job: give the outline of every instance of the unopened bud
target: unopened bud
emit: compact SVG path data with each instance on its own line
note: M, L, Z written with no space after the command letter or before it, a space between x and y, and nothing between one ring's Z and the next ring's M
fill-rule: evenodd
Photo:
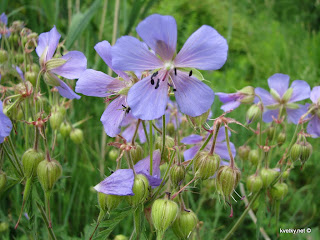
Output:
M277 138L277 142L280 147L283 143L284 143L286 139L286 135L285 132L280 132Z
M83 131L80 129L76 128L72 130L70 134L70 137L72 141L76 144L78 144L82 143L84 137L83 136Z
M69 136L72 129L72 127L70 123L66 122L62 122L60 125L60 126L59 130L61 135L65 138Z
M263 184L263 186L267 188L268 187L269 187L272 182L278 177L279 173L279 172L273 169L266 168L262 168L264 169L261 169L260 174Z
M8 59L8 54L6 50L0 49L0 64L1 64L5 63Z
M256 104L255 104L251 106L248 110L246 114L246 118L248 123L250 123L254 121L260 117L261 115L261 108Z
M303 165L308 159L309 159L312 153L312 145L308 142L305 141L301 143L302 148L301 153L300 159Z
M250 151L249 154L248 158L252 165L257 166L259 161L259 151L256 149L254 149Z
M288 187L286 183L277 183L271 188L270 192L271 196L274 200L281 200L287 195L288 191Z
M195 117L191 117L187 115L187 119L190 125L197 131L201 131L202 127L202 126L207 120L211 110L209 109L208 111L199 116Z
M163 156L165 159L166 161L169 153L169 149L167 148L171 148L173 147L175 143L173 138L169 136L166 136L165 139L165 147L164 151ZM163 142L162 141L162 137L158 137L155 143L155 149L160 149L162 153Z
M184 179L185 177L186 171L184 166L182 165L174 165L170 170L170 178L171 182L175 188L176 187L179 186Z
M234 167L235 168L233 168L229 166L221 166L219 170L218 171L216 180L217 188L219 194L223 195L224 198L231 196L232 193L240 180L241 174L240 170Z
M203 151L200 152L195 155L194 160L194 171L196 176L203 180L207 179L215 174L215 173L219 167L220 163L220 156L214 153L211 155L209 152Z
M16 63L18 64L22 64L24 61L24 55L20 53L18 53L14 55L15 57Z
M133 186L132 190L134 194L134 196L127 196L126 198L129 204L129 205L134 206L144 203L148 196L149 192L149 184L148 180L145 176L141 174L137 174L135 177Z
M120 203L122 199L122 197L117 195L109 195L99 192L98 193L98 201L100 209L105 213L110 212L117 207Z
M250 150L251 150L250 146L244 145L242 146L240 146L238 150L239 157L243 160L247 160L249 155Z
M133 160L134 164L135 164L143 158L143 151L142 147L138 144L135 144L135 146L133 146L130 150L131 159Z
M37 75L37 73L35 72L31 72L27 71L25 74L25 80L28 81L34 86L36 85Z
M178 215L172 226L173 231L178 238L181 239L188 239L191 234L196 227L198 223L198 219L196 215L193 211L189 210L183 210Z
M261 177L257 175L252 175L247 178L246 185L249 191L253 193L260 191L260 190L263 186L263 183Z
M272 140L275 132L275 127L271 126L267 129L267 136L269 140Z
M4 171L3 173L0 169L0 192L4 189L7 181L6 174Z
M63 121L63 117L64 118L60 112L52 112L50 118L50 125L53 130L58 130L60 126Z
M153 203L151 211L152 221L155 228L157 232L157 234L161 236L166 231L168 227L172 225L176 218L179 210L177 203L171 200L165 199L158 199Z
M39 163L37 170L37 174L39 182L40 182L44 192L48 192L52 190L54 185L60 177L62 174L62 168L59 162L53 159L51 161L45 160Z
M297 143L295 143L292 147L290 152L290 156L293 163L294 162L300 159L301 154L302 152L302 148L301 144Z
M22 157L22 162L23 166L24 174L27 178L31 178L36 176L37 172L37 168L40 162L44 160L45 158L43 152L35 150L36 149L31 148L24 153Z
M108 154L109 159L110 159L114 161L118 158L119 154L119 152L115 149L111 149Z
M251 86L247 86L237 92L240 92L241 93L243 97L240 100L241 103L249 104L253 102L255 97L255 89Z

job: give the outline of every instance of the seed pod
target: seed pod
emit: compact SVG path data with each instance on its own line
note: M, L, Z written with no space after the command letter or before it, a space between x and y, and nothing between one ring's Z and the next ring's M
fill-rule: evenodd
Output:
M248 177L246 183L247 187L249 191L254 193L260 191L260 190L263 186L263 183L261 177L257 175L252 175Z
M59 179L62 174L62 168L59 162L53 159L51 161L45 160L39 163L37 170L38 179L44 191L44 192L48 192L52 190L54 185L58 179Z
M71 124L67 122L62 122L60 125L59 131L63 138L65 138L70 135L72 128Z
M142 147L138 144L134 144L136 145L132 148L130 150L131 159L133 160L134 164L135 164L143 158L143 151Z
M259 151L256 149L254 149L250 151L249 154L248 158L252 165L257 166L259 161Z
M240 146L238 150L238 153L241 159L243 160L247 160L249 155L250 150L251 150L250 146L244 145L242 146Z
M288 187L286 183L276 183L271 189L270 191L271 195L271 197L275 200L281 200L287 195L288 191Z
M299 143L295 143L292 147L290 152L290 156L293 163L294 162L299 159L300 159L300 158L302 151L302 147Z
M248 110L246 114L246 118L248 123L250 123L254 121L260 117L261 115L261 109L259 105L255 104L251 106Z
M30 148L32 149L28 149L23 155L22 158L22 162L23 166L24 174L27 178L31 178L36 176L38 164L45 159L43 152L35 150L36 149Z
M305 163L310 157L312 153L312 145L308 142L304 141L306 142L302 142L301 145L302 147L300 159L302 163L302 164L306 164Z
M215 174L215 173L219 167L220 163L220 156L214 153L212 155L208 152L204 151L200 151L194 158L194 171L196 176L203 180L207 179Z
M165 147L164 151L163 156L167 162L168 159L167 159L169 151L168 148L172 148L174 145L175 144L174 139L169 136L166 136L165 139ZM160 149L161 152L162 150L162 137L158 137L155 143L155 149Z
M166 132L167 130L168 135L173 136L175 131L175 128L173 123L169 122L166 127Z
M198 221L198 219L196 215L193 211L189 210L183 210L178 215L172 226L173 231L178 238L181 239L185 239L189 238L189 237L197 225Z
M122 197L117 195L109 195L99 192L98 193L98 201L100 209L105 213L110 212L117 207L120 203L122 199Z
M56 111L54 112L52 112L50 118L50 124L52 129L55 130L59 129L60 126L63 121L63 116L60 112Z
M127 196L126 198L130 206L136 206L145 202L146 198L148 197L149 191L149 184L148 180L145 176L141 174L137 174L135 177L134 184L132 190L134 194L134 196Z
M282 179L284 180L288 178L290 173L290 170L285 170L287 171L284 171L282 175Z
M0 169L0 192L4 189L7 181L6 174L4 171L3 173Z
M5 63L8 59L8 54L6 50L0 49L0 64L1 64Z
M157 232L157 235L163 235L167 228L172 225L176 218L179 210L177 203L171 200L165 199L158 199L153 203L151 211L152 221L155 228Z
M174 165L170 170L169 175L170 173L170 179L174 187L175 187L179 186L184 179L185 177L186 171L184 166L182 165Z
M284 143L286 139L286 135L285 132L280 132L277 138L277 142L280 147L283 143Z
M230 196L240 180L241 174L240 170L234 167L235 168L233 168L229 166L221 166L219 170L218 171L216 181L217 189L219 193L220 194L224 196L224 198L228 197Z
M277 178L279 174L279 172L275 171L277 170L266 168L262 168L260 172L260 174L263 184L263 186L267 188L268 187L269 187L272 182Z
M14 55L15 57L16 63L18 64L22 64L24 60L24 55L20 53L18 53Z
M31 72L27 71L25 74L25 80L30 82L33 86L36 86L37 74L36 72Z
M267 129L267 136L269 140L272 140L275 132L275 127L271 126Z
M84 137L83 136L83 131L80 129L76 128L72 130L70 134L70 137L72 141L76 144L78 144L82 143Z

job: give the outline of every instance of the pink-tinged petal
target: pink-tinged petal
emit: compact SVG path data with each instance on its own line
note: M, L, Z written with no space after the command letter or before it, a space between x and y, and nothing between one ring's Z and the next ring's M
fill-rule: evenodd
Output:
M76 51L71 51L61 57L62 59L66 60L66 63L57 68L51 70L51 72L52 72L68 79L78 79L83 73L86 70L87 66L87 60L85 56L82 52Z
M267 91L265 89L261 88L257 87L259 88L255 88L255 94L259 96L261 99L264 106L272 105L277 103L276 100L272 98L271 94Z
M227 60L228 46L226 39L219 34L215 29L207 25L203 25L195 32L190 36L176 57L174 63L176 67L190 67L199 69L204 70L216 70L221 68Z
M215 146L214 152L219 155L222 159L230 160L230 156L228 150L227 144L224 140L224 142L217 142ZM234 158L236 154L236 149L233 143L231 142L230 141L230 146L231 152L233 156Z
M295 124L298 124L300 117L308 111L308 109L307 105L300 105L299 103L299 108L297 109L288 109L288 108L286 109L287 113L288 120L289 124L291 122Z
M193 159L193 158L196 154L200 148L200 146L193 146L195 147L191 147L191 148L186 150L185 152L184 150L184 161L187 161Z
M45 58L45 62L46 61L50 60L53 56L55 52L59 42L61 36L57 30L55 26L48 32L42 33L39 36L38 41L38 45L36 48L36 53L40 58L47 47L47 53Z
M311 96L310 95L311 90L309 85L307 82L300 80L297 80L293 81L290 88L294 89L293 90L292 95L289 101L290 102L295 102L300 101L306 99L307 99Z
M316 138L320 137L320 119L316 114L315 117L314 115L308 124L307 128L307 132L314 138Z
M117 79L113 78L102 72L91 69L86 69L82 74L78 80L76 84L76 89L75 87L76 92L81 93L88 96L103 97L105 97L118 91L125 87L125 86L124 82Z
M139 35L148 46L157 54L164 60L170 60L172 59L176 49L177 37L177 27L175 19L171 16L164 16L157 14L153 14L144 20L137 26L136 30Z
M114 195L124 196L129 195L134 195L132 189L134 182L134 174L132 169L118 169L112 174L97 185L93 188L97 191L105 194Z
M138 82L131 87L128 93L128 104L132 110L132 114L137 118L144 120L151 120L156 119L164 115L166 107L168 100L168 91L167 78L163 79L165 75L165 71L160 71L157 76L154 80L154 84L151 84L151 75ZM160 80L158 85L158 79Z
M214 100L214 93L212 89L208 86L193 76L189 77L188 73L177 71L177 75L172 74L172 76L176 91L175 92L175 97L181 112L192 117L199 116L209 110Z
M116 43L112 48L111 53L112 51L112 64L113 68L117 70L130 71L141 71L157 69L162 67L163 63L157 56L150 52L142 42L135 38L130 36L124 36L119 38Z
M279 73L277 73L268 78L268 83L269 87L273 89L282 97L283 95L287 90L289 85L289 81L290 77L287 75Z
M203 139L203 137L199 135L195 134L192 134L186 137L181 140L181 143L188 144L195 144L200 143Z
M239 107L241 103L238 101L233 101L229 102L225 104L224 103L221 107L221 109L225 112L232 110L233 110Z
M317 103L319 101L320 97L320 86L317 86L313 88L310 95L310 98L313 103Z
M112 59L111 50L112 48L109 42L104 40L104 41L97 43L94 48L99 55L108 66L118 75L124 79L128 81L129 77L125 72L113 69L112 64Z
M12 129L12 123L10 119L3 113L3 104L1 100L0 103L0 143L2 143L3 142L5 137L9 136L10 133Z
M264 122L268 123L273 121L273 119L277 119L279 114L279 109L274 109L276 110L266 110L263 114L263 118L262 118Z
M124 109L123 105L127 106L126 100L126 96L120 96L111 102L106 109L101 117L100 121L101 121L108 136L112 137L116 137L120 132L121 128L121 124L125 116L126 112Z
M60 86L56 86L56 88L57 88L60 95L66 98L71 99L79 99L82 97L78 95L65 83L65 82L60 79L56 77L56 79L60 82Z

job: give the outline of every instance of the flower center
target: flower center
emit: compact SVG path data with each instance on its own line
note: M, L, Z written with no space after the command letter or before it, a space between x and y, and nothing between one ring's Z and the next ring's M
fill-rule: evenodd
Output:
M164 64L164 68L167 70L171 70L174 69L174 65L170 60L169 62L165 62Z

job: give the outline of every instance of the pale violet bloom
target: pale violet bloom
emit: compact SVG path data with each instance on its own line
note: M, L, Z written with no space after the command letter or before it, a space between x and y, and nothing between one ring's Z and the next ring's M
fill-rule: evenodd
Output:
M2 13L0 16L0 38L1 40L2 36L9 37L11 33L9 29L6 27L8 22L8 19L5 13Z
M313 88L310 95L310 98L313 103L309 106L309 109L313 109L311 112L311 118L309 122L307 127L307 131L311 136L315 138L320 137L320 86L317 86Z
M10 119L3 113L3 104L1 100L0 101L0 143L2 143L3 142L5 137L9 136L12 129L12 123Z

